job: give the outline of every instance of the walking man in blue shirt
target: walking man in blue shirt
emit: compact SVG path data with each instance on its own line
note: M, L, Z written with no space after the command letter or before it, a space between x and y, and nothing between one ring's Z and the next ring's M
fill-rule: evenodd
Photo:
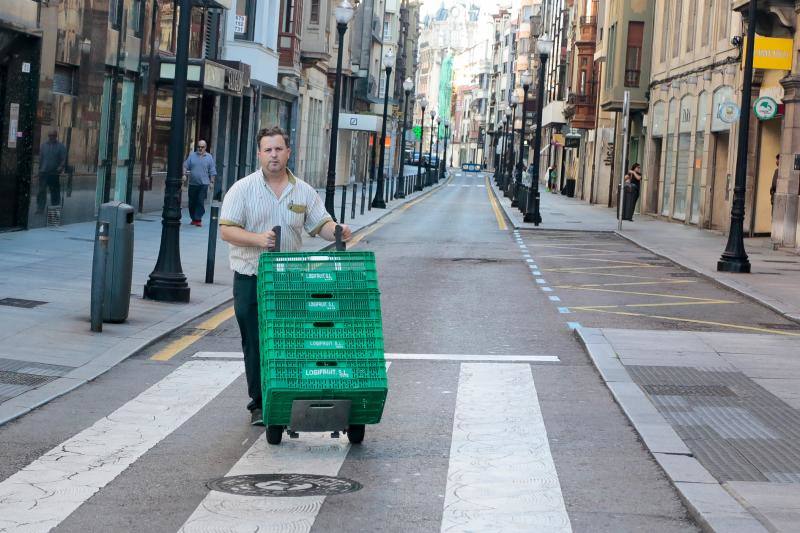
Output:
M188 188L189 212L191 219L191 224L200 227L202 226L202 219L205 212L205 202L209 186L213 185L216 174L216 169L213 157L207 150L207 142L201 139L197 144L197 151L190 154L184 163L184 171L188 178Z

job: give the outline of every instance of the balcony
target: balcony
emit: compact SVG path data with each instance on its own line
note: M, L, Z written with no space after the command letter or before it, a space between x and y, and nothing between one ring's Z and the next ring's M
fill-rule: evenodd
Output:
M592 16L588 17L584 16L579 18L579 40L582 41L596 42L597 32L597 17Z
M593 94L582 94L570 93L568 97L564 111L564 115L572 128L581 129L595 129L596 100Z
M641 70L629 70L625 69L625 87L638 88L640 83L640 76Z
M279 54L280 52L279 69L284 73L288 73L300 75L300 40L298 35L290 33L279 32Z

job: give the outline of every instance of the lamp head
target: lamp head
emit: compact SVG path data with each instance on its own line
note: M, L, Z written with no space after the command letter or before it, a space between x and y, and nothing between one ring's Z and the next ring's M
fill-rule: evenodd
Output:
M424 110L427 108L428 104L428 101L426 97L424 95L419 101L421 109L423 109L422 110L424 114Z
M403 88L405 92L410 92L413 88L414 84L412 79L409 76L403 83Z
M531 85L532 81L532 76L529 70L527 70L522 74L521 78L521 82L523 86L524 87L528 87Z
M429 113L430 117L432 120L434 119L436 115L436 111L435 110L431 110Z
M546 33L537 39L536 46L537 52L540 54L538 55L547 57L551 54L554 42Z
M347 0L342 0L336 7L334 10L334 13L337 23L342 24L348 24L352 20L354 13L354 9L351 3Z
M511 109L510 107L506 107L505 111L504 109L505 120L508 120L510 117L512 113Z
M393 52L391 48L389 48L386 52L383 57L383 66L387 69L392 68L394 64L394 59L395 57Z

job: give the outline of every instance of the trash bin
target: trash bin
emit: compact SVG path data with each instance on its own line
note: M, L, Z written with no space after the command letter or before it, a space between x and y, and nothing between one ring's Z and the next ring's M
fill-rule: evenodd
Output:
M129 311L132 276L134 225L134 207L117 201L101 204L98 215L99 222L109 224L109 241L105 272L103 312L103 321L115 323L123 322L127 319ZM92 279L93 284L100 280Z
M574 179L567 179L562 193L563 194L571 198L575 196L576 180Z
M626 183L623 188L624 194L623 214L622 219L631 221L633 216L636 204L638 200L639 189L638 186L630 183Z

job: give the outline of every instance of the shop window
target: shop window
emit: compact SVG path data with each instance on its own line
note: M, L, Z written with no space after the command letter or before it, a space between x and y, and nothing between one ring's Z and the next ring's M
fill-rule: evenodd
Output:
M236 0L236 13L234 25L234 38L240 40L254 41L255 12L257 0Z
M642 56L642 48L644 23L631 21L628 26L625 74L625 87L639 87L641 70Z
M56 64L55 67L53 81L53 92L55 93L73 96L77 95L77 67L69 65L64 65Z

